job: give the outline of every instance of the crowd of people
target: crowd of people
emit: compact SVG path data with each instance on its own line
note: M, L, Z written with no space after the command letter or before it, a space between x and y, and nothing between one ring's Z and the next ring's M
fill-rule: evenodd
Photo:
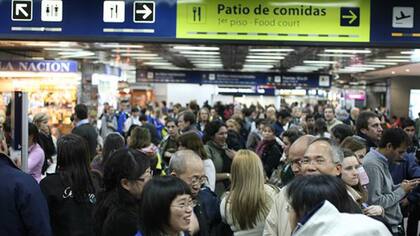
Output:
M330 105L304 106L296 103L274 107L216 104L212 106L206 103L201 107L193 101L185 106L178 104L169 107L163 102L155 106L140 108L121 101L117 111L106 103L100 117L89 118L88 106L77 104L72 118L74 126L70 134L56 135L48 125L48 116L42 113L33 115L28 127L29 145L28 167L27 174L20 170L21 160L10 155L10 141L6 130L0 131L0 235L98 235L162 236L197 235L201 236L258 235L292 236L372 235L417 236L420 207L420 152L419 148L420 118L414 121L408 118L389 119L381 112L355 108L348 110Z

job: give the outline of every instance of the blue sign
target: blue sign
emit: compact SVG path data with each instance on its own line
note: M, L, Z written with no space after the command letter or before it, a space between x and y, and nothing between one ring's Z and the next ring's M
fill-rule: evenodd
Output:
M121 36L139 38L145 38L149 37L154 38L176 38L176 1L143 1L127 0L123 1L103 0L74 0L68 1L56 0L52 1L38 0L9 0L7 1L0 1L0 38L23 38L28 39L27 35L31 35L30 39L38 39L47 38L56 40L59 39L94 39L117 38L121 40Z
M396 45L400 46L405 44L410 45L414 44L418 45L420 33L420 6L418 1L403 0L395 1L372 0L371 19L371 42L375 44L392 45Z
M298 88L296 87L305 88L327 88L331 87L331 76L326 74L320 74L298 73L287 73L285 74L281 74L270 76L267 83L274 86L278 88Z
M43 39L58 40L111 40L126 41L154 39L169 42L177 41L176 35L177 19L177 5L182 1L172 0L58 0L51 1L42 0L0 0L0 39L24 39L39 40ZM377 45L398 46L405 45L417 45L420 34L420 4L414 0L385 1L381 0L371 0L371 19L370 45ZM340 25L346 27L359 27L362 9L355 7L342 7L340 11ZM199 7L193 10L192 20L201 22L205 11ZM288 2L278 0L279 4Z
M270 85L282 88L293 88L297 87L308 88L327 88L331 87L331 76L324 74L291 73L282 74L274 73L252 73L230 72L193 71L172 71L160 70L144 71L138 70L136 76L137 77L136 81L140 83L183 83L204 84L227 85L255 86L262 85Z
M78 72L78 63L75 61L57 61L53 60L39 61L30 60L26 61L10 61L0 60L0 71L10 71L33 72L39 72L62 73L74 73Z

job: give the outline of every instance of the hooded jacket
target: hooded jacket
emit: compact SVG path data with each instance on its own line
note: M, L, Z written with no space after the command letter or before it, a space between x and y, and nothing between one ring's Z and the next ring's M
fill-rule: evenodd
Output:
M305 222L296 228L292 235L293 236L303 236L307 235L316 236L338 236L336 235L345 236L391 236L391 234L386 227L382 223L362 214L356 214L340 213L329 201L325 201L323 205Z

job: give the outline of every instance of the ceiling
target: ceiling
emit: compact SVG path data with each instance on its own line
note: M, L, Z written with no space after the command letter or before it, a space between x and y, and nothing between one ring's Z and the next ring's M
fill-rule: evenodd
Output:
M147 43L137 44L57 42L23 41L0 41L0 59L66 59L81 60L96 63L104 63L118 66L128 70L134 70L138 68L146 68L176 70L202 70L264 72L328 73L334 75L335 79L343 84L353 81L381 79L394 76L397 72L412 76L420 74L420 65L415 63L420 60L420 51L412 49L404 49L370 48L304 47L247 46L241 45L196 45Z

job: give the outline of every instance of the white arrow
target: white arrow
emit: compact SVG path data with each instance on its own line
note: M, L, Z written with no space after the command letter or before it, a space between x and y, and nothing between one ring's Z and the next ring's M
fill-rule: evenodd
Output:
M18 12L20 12L26 17L30 16L29 15L29 13L23 8L27 7L27 4L25 3L17 3L16 6L15 15L19 15L20 13Z
M143 5L143 9L145 10L136 10L136 14L144 14L142 18L145 19L151 14L152 14L152 10L146 5Z

